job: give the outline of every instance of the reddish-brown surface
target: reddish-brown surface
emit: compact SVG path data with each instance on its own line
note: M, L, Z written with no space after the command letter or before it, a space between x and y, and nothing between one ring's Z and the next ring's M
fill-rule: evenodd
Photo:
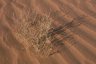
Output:
M96 1L94 0L0 0L0 64L96 64L96 26ZM42 16L47 16L52 19L52 26L50 27L57 28L60 26L64 26L60 29L59 28L59 33L55 31L52 33L55 38L55 42L57 42L57 46L54 45L54 41L50 41L51 43L55 48L55 49L59 51L58 53L50 54L49 56L45 57L40 57L35 54L32 47L27 47L30 46L30 41L28 44L26 39L27 39L26 37L24 41L24 37L22 37L18 38L17 30L20 28L20 22L23 26L25 24L21 22L27 17L31 17L30 16L32 13L28 13L30 14L29 16L26 10L34 10L39 14L44 15ZM58 43L62 42L65 45L63 46ZM34 29L32 33L36 33L40 31L33 32L36 30ZM22 18L22 15L25 14L25 17ZM43 52L45 53L50 49L46 50ZM68 23L67 27L65 27L65 25ZM37 26L38 30L39 28L41 26ZM34 19L32 16L31 19L34 20ZM68 22L72 22L73 20L73 24ZM47 25L49 24L45 23L47 27ZM60 40L60 42L59 42L56 40ZM54 33L56 34L54 35L53 33ZM68 37L65 36L67 35ZM32 37L34 38L33 35ZM24 28L26 28L25 26Z

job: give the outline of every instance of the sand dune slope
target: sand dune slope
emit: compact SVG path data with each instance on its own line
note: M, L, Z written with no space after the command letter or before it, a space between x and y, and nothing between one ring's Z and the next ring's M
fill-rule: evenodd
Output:
M96 1L94 0L0 0L0 64L96 64Z

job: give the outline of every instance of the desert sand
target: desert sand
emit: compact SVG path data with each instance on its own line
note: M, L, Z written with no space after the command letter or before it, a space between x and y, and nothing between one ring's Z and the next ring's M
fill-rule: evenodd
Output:
M96 0L0 0L0 64L96 64Z

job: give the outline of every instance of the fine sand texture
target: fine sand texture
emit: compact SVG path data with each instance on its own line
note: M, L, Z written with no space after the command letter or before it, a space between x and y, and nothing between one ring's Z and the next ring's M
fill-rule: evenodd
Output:
M96 64L96 0L0 0L0 64Z

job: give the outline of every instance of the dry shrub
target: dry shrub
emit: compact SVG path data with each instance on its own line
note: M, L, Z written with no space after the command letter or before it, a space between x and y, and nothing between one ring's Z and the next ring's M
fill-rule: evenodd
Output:
M29 10L25 10L21 12L23 13L19 15L21 16L20 19L16 20L18 23L17 22L16 32L16 36L22 43L26 44L25 48L28 49L32 48L31 49L31 51L35 53L40 56L40 55L43 56L49 56L53 51L53 47L51 43L49 43L50 39L49 41L50 38L47 37L48 31L50 29L52 21L52 19L51 19L47 16L42 15L36 12L37 11Z
M53 38L55 34L61 35L59 34L62 34L63 35L65 40L67 39L67 41L71 41L73 42L72 34L71 36L69 32L68 34L66 31L68 29L73 29L75 27L80 25L80 23L75 21L68 22L67 24L64 24L64 26L62 26L52 29L51 33L50 30L52 26L51 25L53 20L47 16L37 13L35 10L26 9L28 10L23 10L21 14L20 13L20 18L18 19L16 19L17 24L16 31L16 37L23 43L24 43L26 49L31 51L40 56L45 56L43 57L48 56L54 54L57 50L58 49L54 49L56 46L57 48L57 46L53 45L55 44L57 45L57 43L59 48L60 46L61 48L61 44L63 45L64 43L59 43L61 42L58 38L58 42L56 38L55 39Z

